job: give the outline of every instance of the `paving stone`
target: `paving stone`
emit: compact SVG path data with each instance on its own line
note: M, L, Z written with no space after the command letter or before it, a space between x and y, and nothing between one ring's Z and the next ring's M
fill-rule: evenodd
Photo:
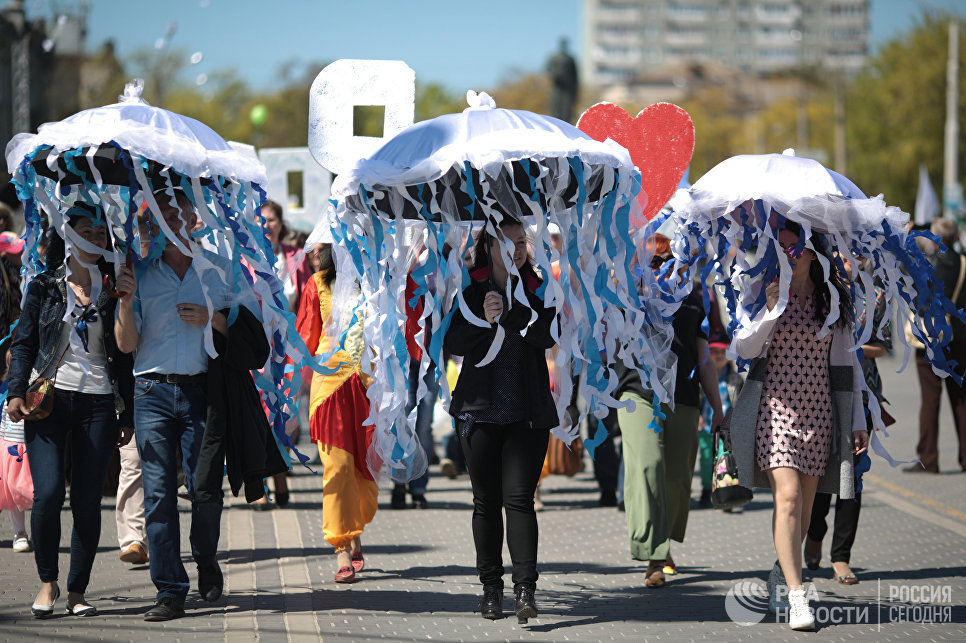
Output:
M112 499L103 501L101 543L88 596L102 615L89 619L72 618L60 612L43 622L32 619L28 611L38 584L33 556L12 553L9 522L0 518L0 641L100 640L307 641L484 641L739 640L798 641L803 637L767 614L753 626L734 624L726 607L726 595L739 581L763 582L775 558L770 535L771 497L763 490L741 514L696 509L691 512L686 542L671 548L682 571L659 590L643 587L645 563L629 558L625 514L597 506L598 492L589 468L573 478L549 477L541 494L548 509L540 514L540 578L537 595L540 617L521 627L513 617L490 623L476 615L481 589L476 576L470 524L472 509L469 479L432 476L428 495L430 510L389 510L388 484L384 483L379 511L362 538L367 568L352 585L334 584L335 556L322 537L320 477L300 470L289 478L292 494L289 508L255 513L240 500L229 499L223 516L220 563L226 574L226 596L211 605L200 600L188 546L189 505L181 503L183 553L192 583L186 618L166 623L143 623L142 614L153 604L155 592L146 566L134 568L118 561ZM804 577L815 589L820 615L863 613L868 623L826 622L820 625L821 640L966 640L966 475L958 472L956 441L948 408L944 408L940 422L941 475L907 475L876 458L864 493L862 515L852 563L861 583L849 587L832 581L826 541L821 569ZM913 369L896 375L897 359L882 364L886 395L898 420L886 444L895 458L913 458L917 436L918 386ZM915 608L937 607L949 623L894 622ZM924 587L951 599L939 605L918 605L908 596L909 587ZM68 566L70 512L64 509L61 554L62 585ZM512 610L512 591L505 591L504 610ZM903 591L906 598L889 602L890 594ZM509 586L509 554L504 552Z

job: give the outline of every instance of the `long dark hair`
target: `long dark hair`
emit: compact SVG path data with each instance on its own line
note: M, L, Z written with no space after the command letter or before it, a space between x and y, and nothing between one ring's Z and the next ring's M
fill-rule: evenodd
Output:
M332 250L332 244L328 243L320 243L317 247L317 254L319 266L318 272L322 273L322 278L325 282L327 286L331 287L336 278L336 267Z
M484 227L477 235L474 246L472 270L487 267L492 269L489 248L490 241L495 239ZM538 278L534 267L532 257L528 255L527 259L520 271L521 277L528 274L536 278ZM507 228L513 226L519 226L523 228L522 223L506 216L500 223L498 227L503 231Z
M854 306L850 290L838 265L838 260L831 255L824 238L820 233L812 234L811 240L815 251L829 261L829 277L827 282L821 263L816 259L811 262L809 268L809 277L814 287L813 297L816 319L822 321L827 317L831 310L831 287L835 288L839 297L839 319L836 324L847 325L851 326L854 318ZM795 221L786 221L785 228L799 236L801 235L801 228Z

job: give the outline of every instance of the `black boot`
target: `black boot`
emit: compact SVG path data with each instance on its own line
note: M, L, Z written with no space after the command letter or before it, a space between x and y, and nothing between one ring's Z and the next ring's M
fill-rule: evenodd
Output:
M518 624L527 624L529 618L536 618L538 614L534 598L534 588L530 586L520 584L514 587L515 601L515 612L518 619Z
M393 509L403 509L407 508L406 495L406 486L403 484L396 484L392 490L390 507Z
M198 564L198 590L202 598L207 602L213 602L218 600L222 596L224 584L224 577L216 561L211 561L211 563L206 565Z
M498 620L503 618L502 601L503 603L503 587L500 585L484 585L483 592L483 596L480 605L480 611L483 618L491 620Z

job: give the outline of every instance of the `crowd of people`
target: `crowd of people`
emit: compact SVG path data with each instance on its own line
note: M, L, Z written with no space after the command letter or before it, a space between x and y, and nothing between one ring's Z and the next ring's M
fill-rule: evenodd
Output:
M232 280L244 279L213 248L188 256L178 247L191 245L200 214L184 190L157 191L162 222L142 208L137 218L145 267L123 266L116 272L96 250L108 248L110 223L101 207L78 202L65 212L66 224L81 241L69 253L59 232L49 229L42 271L22 289L18 269L23 242L10 232L15 214L0 207L0 316L13 333L4 342L7 394L0 434L0 501L13 526L15 552L33 551L40 585L30 610L38 619L52 614L60 595L58 560L63 506L69 487L72 527L66 606L73 616L96 616L97 608L86 598L101 534L101 503L112 454L120 452L116 516L121 561L148 565L158 596L145 621L182 618L191 582L182 561L178 496L191 501L190 551L197 568L197 591L206 602L218 601L225 587L218 561L226 446L216 427L228 424L248 441L228 448L258 451L264 464L240 478L227 469L233 493L243 484L254 509L285 507L289 499L286 458L268 428L268 391L258 391L251 373L264 367L270 351L253 293ZM733 335L715 289L698 280L673 317L673 351L677 365L672 404L661 402L637 369L615 361L619 409L604 422L612 435L596 468L602 503L626 511L630 556L645 563L642 585L658 590L678 571L670 543L685 541L694 471L700 452L701 508L712 506L713 463L720 431L726 430L742 485L771 488L774 500L772 533L777 559L767 581L770 607L786 611L795 630L814 627L802 580L802 565L818 568L832 496L837 496L831 553L834 576L843 585L859 582L849 563L861 507L861 473L874 424L867 395L886 402L874 361L892 350L884 292L876 283L875 309L856 312L852 266L814 236L805 248L800 225L788 220L776 236L792 273L786 302L777 281L759 285L765 301L764 321ZM558 416L547 356L559 336L559 311L543 302L546 275L535 266L526 225L507 217L499 225L477 232L466 259L469 278L444 340L444 353L463 366L453 374L448 363L419 370L431 337L420 332L421 307L411 303L407 325L408 403L423 450L435 455L432 427L441 374L450 375L452 434L440 468L447 475L468 471L474 500L470 525L482 595L478 612L485 619L503 619L504 534L510 555L515 614L521 624L537 616L539 482L545 473L551 430L575 419ZM378 511L378 480L369 457L372 434L365 325L380 311L368 310L351 284L336 295L338 272L332 244L288 245L282 207L269 201L260 208L262 231L273 252L282 298L308 351L326 363L302 379L308 413L288 417L286 435L307 434L319 452L323 537L335 549L335 583L354 583L366 566L361 536ZM908 471L937 472L937 419L942 380L933 373L922 349L917 357L922 400L918 465ZM925 248L952 301L960 307L966 258L952 249L959 236L954 222L939 218L931 228L951 251ZM649 269L677 288L689 277L666 269L673 239L656 233L647 239ZM392 488L390 508L429 508L427 472ZM966 388L946 378L961 448L960 465L966 469ZM869 314L880 332L861 347L861 365L853 349ZM949 354L955 360L966 345L966 327L954 321ZM515 305L504 295L516 289L529 305ZM742 378L727 350L749 364ZM171 231L172 241L154 248L163 228ZM220 269L198 270L196 256ZM268 502L268 481L274 486L274 503ZM490 355L497 334L503 343Z
M9 393L0 438L20 449L19 474L5 458L3 506L15 528L14 551L34 550L41 587L30 610L39 618L51 614L59 595L57 555L68 474L73 525L66 609L77 617L97 614L85 597L100 536L102 492L111 452L120 446L121 472L117 495L117 532L121 561L149 565L159 598L145 620L180 618L190 582L181 561L177 506L180 470L192 504L190 542L198 570L198 589L204 600L217 601L224 587L217 561L222 499L198 503L195 485L209 404L202 330L206 324L227 337L229 330L224 312L208 315L191 261L171 244L141 277L125 267L113 286L119 298L104 290L92 302L89 272L80 268L99 259L80 251L65 260L63 242L54 234L46 253L46 270L21 294L15 267L19 249L15 235L3 233L6 313L18 322L7 352ZM868 440L864 403L856 402L845 426L839 426L829 368L843 361L854 337L851 300L842 277L823 281L812 249L798 253L794 227L780 237L793 267L790 304L774 322L734 341L738 355L755 360L743 384L723 351L731 342L720 319L713 319L713 339L701 328L705 315L699 288L687 299L674 320L678 371L674 408L664 407L658 433L648 428L655 414L653 397L632 368L619 370L621 400L633 400L635 409L618 412L622 508L626 510L631 557L646 562L644 586L658 589L676 569L669 543L684 541L698 444L712 441L728 407L740 474L774 490L776 563L769 580L773 609L782 609L782 585L793 618L800 618L802 557L809 568L817 568L832 494L838 496L831 554L836 579L848 585L859 581L849 567L861 500L850 472L864 455ZM536 293L541 281L529 260L526 228L509 220L498 232L516 248L512 257L539 319L523 337L513 332L490 365L476 368L497 325L516 332L528 324L529 311L518 307L507 314L502 296L509 272L486 232L477 239L465 302L493 327L483 329L457 317L446 337L446 352L463 359L449 410L456 430L458 457L470 475L474 502L472 532L483 595L479 612L487 619L502 618L504 512L517 616L523 622L536 616L537 530L534 496L546 455L550 429L558 425L544 353L553 346L554 311L543 307ZM358 319L341 352L329 357L335 371L312 377L308 432L322 457L323 535L337 553L336 582L352 582L365 566L360 536L377 511L378 486L366 465L368 401L362 361L364 319ZM336 271L330 246L322 245L290 266L292 253L279 240L280 208L271 202L263 210L299 332L315 355L327 355ZM923 471L936 471L935 438L939 382L928 368L919 368L923 397L920 450ZM67 213L69 224L84 240L103 248L107 239L104 216L96 208L79 206ZM51 378L55 387L49 415L31 421L26 399L32 372ZM866 345L862 372L872 392L884 401L874 361L892 348L887 338ZM195 225L195 212L186 198L162 207L168 226L183 235ZM815 338L832 300L831 289L837 289L841 323L820 341ZM959 431L963 389L946 379ZM654 270L669 256L668 240L656 235ZM940 219L932 227L951 247L956 227ZM278 505L285 506L285 472L274 474ZM702 501L710 495L710 463L702 463ZM426 476L413 495L415 506L425 507ZM226 307L233 295L223 284L211 283ZM766 287L769 311L778 303L777 283ZM71 323L63 322L68 289L73 293ZM947 263L962 257L954 253L929 255ZM25 509L31 509L30 541L24 521ZM103 268L106 284L114 273Z

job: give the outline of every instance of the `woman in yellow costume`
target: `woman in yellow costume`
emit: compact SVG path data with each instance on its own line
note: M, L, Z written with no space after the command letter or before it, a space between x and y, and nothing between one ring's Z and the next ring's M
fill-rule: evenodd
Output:
M366 392L368 377L361 372L361 359L363 351L363 323L358 318L345 335L345 349L334 353L325 365L336 371L327 375L313 374L310 403L310 433L312 441L318 445L323 468L323 530L325 540L336 548L338 566L335 582L351 583L364 566L360 537L366 524L370 523L377 509L378 487L366 464L366 454L372 439L373 426L362 426L370 413ZM330 244L319 244L320 269L303 290L297 316L297 330L309 349L316 355L324 355L331 351L329 326L341 316L332 312L332 288L335 282L336 272ZM347 304L348 310L341 317L350 319L354 301Z

